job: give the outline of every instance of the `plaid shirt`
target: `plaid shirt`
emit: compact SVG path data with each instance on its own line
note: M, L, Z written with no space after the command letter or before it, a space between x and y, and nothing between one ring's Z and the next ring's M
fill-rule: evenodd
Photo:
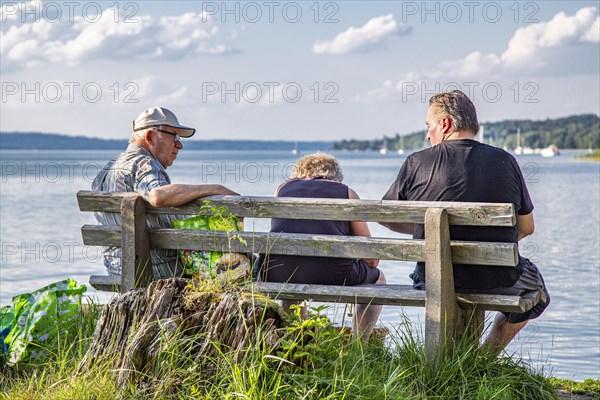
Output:
M130 143L125 151L106 164L93 181L92 186L92 191L109 192L136 192L148 201L150 191L154 188L170 184L170 179L165 169L155 157L146 149L138 145ZM180 275L181 269L177 262L177 251L162 249L151 249L153 273L155 279L170 277ZM104 264L109 274L121 275L121 249L116 247L106 247L104 251ZM147 214L147 223L149 228L171 228L171 219L178 219L177 215ZM95 213L96 220L103 225L121 225L121 218L119 213Z

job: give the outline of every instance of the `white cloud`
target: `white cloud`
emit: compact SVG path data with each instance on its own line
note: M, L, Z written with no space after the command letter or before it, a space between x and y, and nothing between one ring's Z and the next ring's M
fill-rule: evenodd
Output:
M136 97L142 104L155 104L169 108L175 105L183 105L196 104L196 100L199 96L196 91L186 85L175 87L169 82L154 75L147 75L131 80L137 90Z
M597 27L598 13L595 7L581 8L574 16L569 16L562 12L554 16L550 21L537 23L518 29L508 43L508 47L501 56L502 62L506 68L514 69L526 67L530 69L545 66L545 56L549 50L554 50L580 42L593 40L593 26Z
M313 44L312 51L316 54L345 54L359 51L363 51L382 44L392 38L408 32L408 28L404 26L398 25L392 14L373 18L367 22L364 26L358 28L352 27L339 34L333 40L318 41Z
M0 54L4 61L2 67L4 71L18 68L22 66L29 67L37 61L63 62L74 64L84 61L108 60L113 61L137 59L156 59L175 60L186 56L201 54L220 55L236 52L232 47L217 40L218 29L206 14L190 12L177 16L164 16L157 19L151 16L136 15L134 19L127 20L128 13L111 8L105 10L93 20L76 14L70 19L67 14L56 20L41 18L30 20L31 14L27 16L18 15L22 8L15 9L3 4L0 15L4 22L0 34Z
M516 76L533 72L537 74L557 74L587 72L597 72L598 58L598 46L600 31L600 19L596 7L587 7L581 9L571 16L567 15L563 12L557 14L549 21L532 24L516 30L509 42L505 51L500 55L493 53L484 54L478 51L472 52L460 59L445 61L430 69L409 72L395 84L395 91L404 95L413 88L430 88L460 82L464 84L475 83ZM356 101L370 103L391 97L389 81L385 81L382 85L354 98ZM578 64L572 61L579 60Z
M466 56L464 59L449 64L448 68L448 72L456 75L461 78L467 78L475 76L490 75L497 69L501 62L498 56L492 53L488 54L483 54L477 51L475 51Z
M354 96L353 101L369 104L369 103L378 102L388 98L393 95L395 90L394 85L392 80L386 80L379 87L369 90L365 95L359 96Z
M175 105L179 106L180 105L184 105L189 104L190 97L191 94L187 86L183 86L173 92L168 94L164 96L159 97L153 102L156 104L164 104L168 107Z
M598 43L600 42L600 16L597 16L595 21L587 32L582 36L582 40L585 41L591 42Z

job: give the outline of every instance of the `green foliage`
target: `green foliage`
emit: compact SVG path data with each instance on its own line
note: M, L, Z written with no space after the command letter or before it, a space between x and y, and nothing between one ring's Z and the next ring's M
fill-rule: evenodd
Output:
M230 209L226 206L217 206L213 204L208 200L204 200L202 205L199 211L199 215L211 214L208 219L209 230L221 230L227 232L229 240L229 251L231 251L231 241L234 240L243 245L247 245L246 241L235 233L241 230L241 223L239 219L236 215L231 213Z
M459 343L447 357L435 367L427 361L427 355L420 334L411 327L410 321L404 319L392 336L393 344L390 348L390 357L398 365L407 367L400 382L410 393L432 399L555 399L556 395L544 377L534 372L522 360L494 356L470 343Z
M81 319L79 324L70 326L68 330L62 330L60 336L51 341L44 343L39 356L35 360L23 361L13 366L9 366L0 362L0 399L69 399L112 398L116 396L113 380L106 370L98 374L98 367L92 371L84 371L78 379L74 379L78 364L83 357L89 346L100 312L100 307L88 298L88 303L84 305Z
M544 148L552 144L556 145L560 149L585 149L589 148L598 149L600 145L600 117L593 114L584 114L555 119L549 119L537 121L529 120L509 120L494 122L481 123L485 128L485 142L498 147L506 147L513 150L517 145L517 128L521 133L521 147ZM398 133L395 137L384 137L372 140L344 140L334 143L333 150L365 150L378 151L383 147L384 139L389 149L417 150L428 147L425 130L403 135L403 139Z
M171 221L172 228L198 230L216 230L225 231L229 233L240 231L238 217L230 212L229 208L225 206L217 206L213 204L208 200L204 200L202 205L200 208L197 216L192 217L180 220L175 220Z
M159 372L158 378L141 387L116 388L112 378L114 372L102 366L76 374L77 366L87 348L97 314L87 313L87 322L75 336L62 342L64 346L56 349L52 358L43 363L16 370L5 367L0 370L0 398L21 399L99 399L113 398L152 399L364 399L372 400L387 399L557 399L555 391L546 378L533 372L522 360L492 357L474 346L461 345L435 370L427 360L420 333L405 318L400 322L386 345L354 339L334 328L323 314L323 307L311 308L312 314L308 320L300 319L299 310L294 310L293 320L282 339L275 347L268 346L260 331L255 332L253 345L239 352L231 351L221 343L209 342L216 350L214 357L195 358L194 348L206 338L199 335L186 337L175 334L165 337L161 351L155 362ZM593 381L589 386L598 389L598 381Z
M240 229L238 217L230 212L229 208L225 206L217 206L212 204L209 200L205 200L199 210L199 215L184 219L171 221L171 226L176 229L205 230L226 231L228 239L228 247L226 252L231 253L232 246L232 241L235 240L244 245L247 244L240 236L236 234ZM185 250L179 250L178 255L184 268L184 274L188 276L201 275L207 277L215 275L219 266L219 262L224 253L223 251Z
M16 363L29 358L37 358L43 355L46 348L52 347L51 343L73 330L74 325L78 324L81 319L81 296L86 290L85 285L78 285L72 278L63 281L54 283L30 293L24 293L13 297L14 315L14 324L8 334L4 339L4 343L9 346L10 363Z
M297 305L290 306L294 312L292 323L287 329L288 335L280 340L281 346L281 350L276 354L281 358L308 368L314 369L337 358L338 354L343 350L343 334L337 331L331 324L329 320L322 312L327 306L313 307L308 309L314 313L310 318L304 319L301 316L301 306Z

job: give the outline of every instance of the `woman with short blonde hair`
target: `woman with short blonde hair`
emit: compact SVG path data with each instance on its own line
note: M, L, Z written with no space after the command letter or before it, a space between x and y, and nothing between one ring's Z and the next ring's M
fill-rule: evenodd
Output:
M328 153L318 152L303 157L298 160L293 169L290 177L292 179L321 178L341 183L343 180L343 173L336 158Z
M357 285L365 283L385 284L385 278L383 274L377 267L379 260L373 259L355 259L282 255L268 255L266 260L262 265L261 277L263 281L336 285ZM280 185L275 196L282 197L359 199L357 193L342 183L343 173L335 157L325 153L318 152L299 159L293 169L290 179ZM353 221L272 219L271 232L310 234L365 236L371 237L367 222ZM372 331L381 311L381 305L358 304L353 323L353 331L363 337L368 337ZM283 306L287 310L295 302L283 301Z

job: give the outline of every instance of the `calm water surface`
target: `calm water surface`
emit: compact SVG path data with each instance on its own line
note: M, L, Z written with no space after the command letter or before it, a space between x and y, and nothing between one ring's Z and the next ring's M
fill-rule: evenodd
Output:
M543 316L529 324L508 349L529 361L534 367L554 376L579 379L600 377L600 249L599 245L600 163L578 162L572 157L576 152L566 152L559 157L547 159L537 156L522 156L518 158L535 205L536 233L520 243L521 252L539 265L552 295L553 303ZM36 152L2 151L0 155L1 171L0 200L0 235L1 239L0 304L9 304L13 295L40 287L58 280L72 278L85 284L90 274L102 274L104 270L98 249L83 247L79 228L86 223L95 223L92 215L78 211L75 193L82 189L88 189L98 169L117 152L113 151L40 151ZM283 152L218 152L184 151L169 170L173 183L221 183L245 195L271 195L288 174L297 157ZM380 199L395 177L405 156L391 155L384 157L376 153L337 153L345 175L345 182L366 199ZM391 283L410 284L408 276L413 267L411 263L383 262L379 265ZM386 325L398 321L401 313L406 313L415 322L424 320L423 310L419 308L384 307L382 319ZM267 230L269 222L261 220L246 220L246 230ZM370 225L374 236L400 236L377 225ZM108 294L89 289L88 294L103 302L109 299Z

